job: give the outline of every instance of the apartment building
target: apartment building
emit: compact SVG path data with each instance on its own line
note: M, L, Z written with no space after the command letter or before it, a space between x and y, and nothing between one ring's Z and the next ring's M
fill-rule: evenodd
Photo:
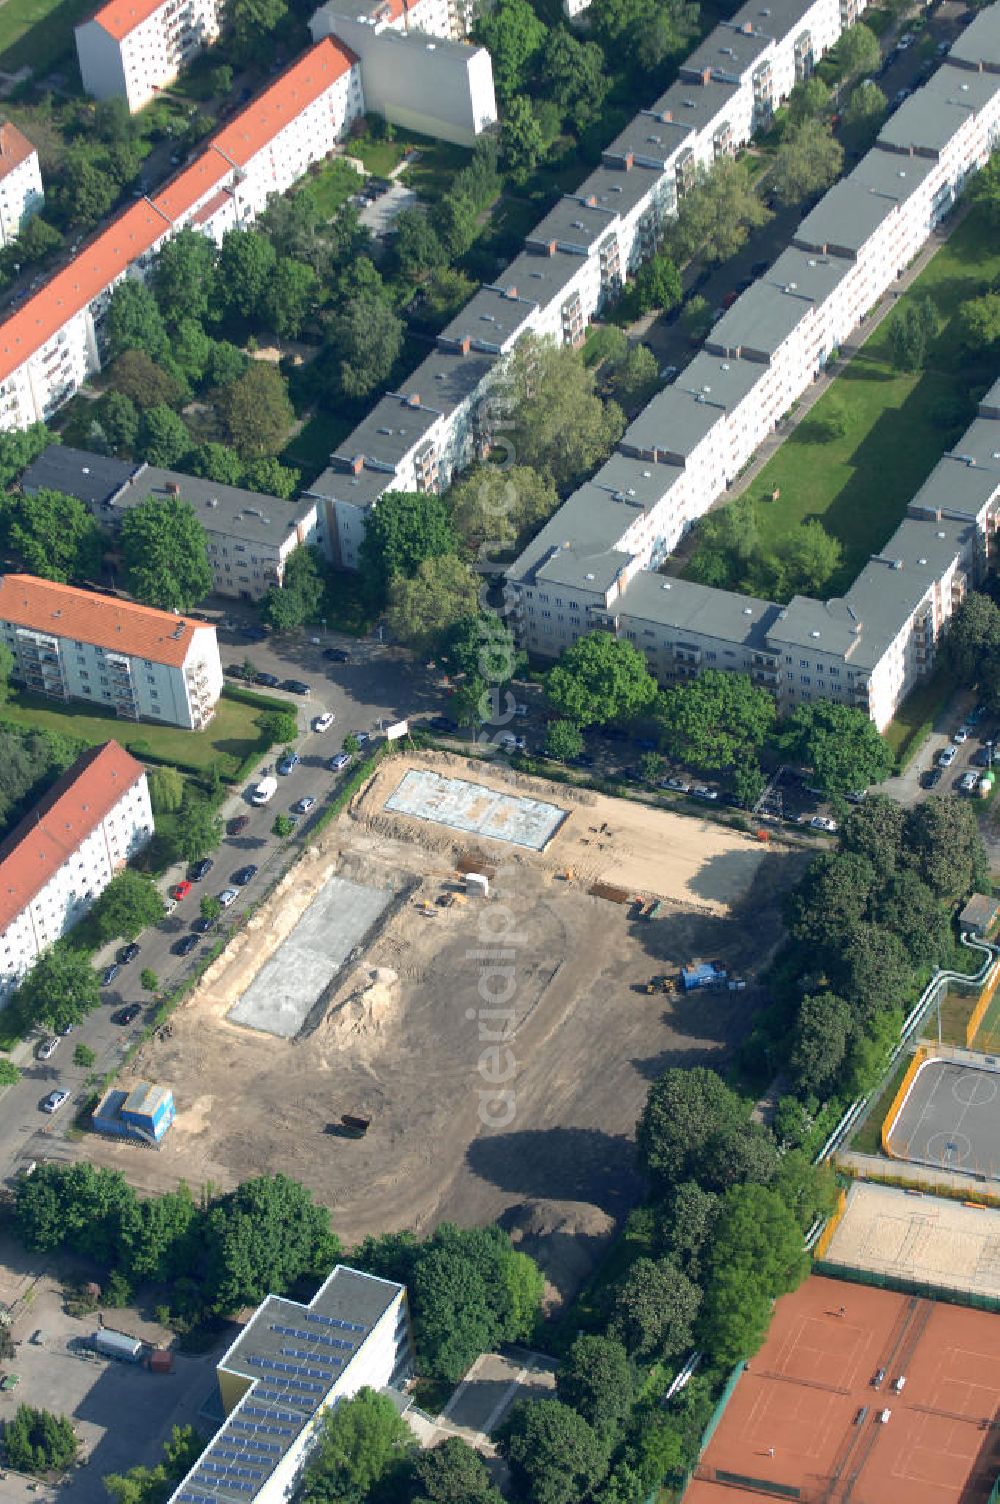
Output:
M788 251L717 322L702 351L627 429L617 449L613 482L599 474L573 495L507 573L507 592L522 643L540 656L554 656L595 626L613 630L642 646L660 681L669 682L707 665L740 669L772 687L783 709L817 696L863 706L881 730L933 660L937 643L951 616L994 553L1000 490L1000 385L989 394L962 443L935 469L883 553L871 560L842 600L822 602L796 597L786 608L650 573L690 524L720 498L767 434L822 369L830 354L893 282L996 144L1000 90L1000 7L993 6L967 28L960 58L938 70L926 109L922 89L894 116L864 161L803 220ZM972 82L972 99L956 107L964 82Z
M122 719L157 721L193 730L203 730L210 722L222 690L223 678L214 626L170 613L27 575L0 575L0 638L14 656L13 678L38 694L62 700L81 700L111 709Z
M429 0L361 0L356 6L347 7L344 0L329 0L314 13L308 24L315 40L324 35L335 34L329 24L329 17L348 15L371 24L405 34L416 32L435 38L461 40L468 36L481 7L477 0Z
M98 99L124 98L131 113L137 111L174 80L195 55L218 39L223 11L222 0L110 0L88 20L75 27L76 48L84 91Z
M363 108L357 59L329 38L310 49L253 102L210 140L198 157L154 197L139 200L85 246L76 257L0 325L0 429L12 430L49 418L101 365L100 324L115 286L127 275L144 277L164 241L184 227L196 228L220 242L227 228L250 225L272 194L282 194L314 163L327 156Z
M37 150L19 128L9 121L3 121L0 125L0 246L8 246L14 241L28 219L43 207L44 195Z
M126 862L150 841L154 827L145 770L114 740L87 750L37 803L28 816L0 843L0 1007L43 952L69 931L86 913Z
M785 0L768 8L749 4L713 31L682 66L679 78L650 109L641 111L603 154L602 162L575 193L565 195L526 238L524 251L462 311L439 339L439 349L486 348L501 356L527 331L576 347L607 298L617 296L626 277L658 249L665 221L704 169L720 156L733 153L770 119L774 108L834 42L847 20L836 0ZM482 385L472 393L464 381L461 402L442 406L435 422L418 428L391 420L400 398L383 398L309 490L327 511L330 558L346 567L355 567L366 513L388 489L443 489L456 469L489 444L488 424L474 416L486 403L495 360L482 371ZM436 355L414 372L410 385L424 395L441 378ZM339 0L332 0L313 20L333 28ZM669 532L655 544L661 554L677 537ZM343 479L355 465L354 482ZM692 501L690 517L701 514Z
M224 1421L199 1458L170 1496L170 1504L285 1504L299 1481L304 1462L320 1435L325 1412L363 1387L400 1394L413 1366L412 1340L405 1287L339 1264L307 1305L271 1294L258 1308L216 1367Z
M28 495L49 488L83 501L104 528L115 532L128 509L149 498L177 498L190 503L205 531L215 593L257 601L273 586L282 586L287 561L300 545L326 547L314 502L289 503L274 497L161 468L100 456L64 445L50 445L23 474L20 485Z

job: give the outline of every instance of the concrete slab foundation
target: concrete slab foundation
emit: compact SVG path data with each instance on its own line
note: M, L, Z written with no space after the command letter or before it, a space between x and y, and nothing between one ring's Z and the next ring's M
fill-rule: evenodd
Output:
M394 895L390 888L372 888L339 877L331 877L284 941L227 1016L234 1023L289 1038L297 1034L338 970L390 904Z
M410 769L384 804L387 810L420 819L435 822L476 835L542 851L567 817L567 811L551 803L518 796L465 780L444 777L432 771Z

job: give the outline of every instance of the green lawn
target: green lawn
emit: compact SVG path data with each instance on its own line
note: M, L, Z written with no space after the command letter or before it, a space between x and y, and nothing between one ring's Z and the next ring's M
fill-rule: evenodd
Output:
M991 238L978 216L969 214L903 297L931 297L941 319L941 330L931 349L926 371L899 375L888 362L888 319L815 405L810 418L841 410L849 422L843 437L820 442L811 436L809 420L793 433L750 487L750 494L759 500L760 539L765 548L805 520L815 517L843 544L843 563L824 591L829 597L843 593L871 554L880 550L903 516L908 503L951 442L957 438L973 415L970 373L959 346L953 318L961 302L988 291L1000 274L1000 242ZM776 489L780 490L779 501L762 500Z
M242 762L260 746L261 739L255 723L262 710L224 696L219 702L212 724L206 731L197 733L146 723L134 724L79 704L63 704L17 690L0 710L0 719L26 726L47 729L97 744L114 737L141 757L145 751L159 759L196 771L208 771L215 762L224 776L235 774Z
M14 72L24 66L31 68L41 77L74 49L73 27L94 10L93 0L5 0L0 7L0 70Z
M333 158L324 163L318 173L306 179L315 197L318 208L327 219L331 219L344 202L362 186L363 180L354 168L340 158Z
M946 669L939 667L930 678L913 690L903 703L884 735L900 767L905 766L924 740L934 721L953 693L955 686Z
M367 171L375 176L386 177L399 163L410 148L410 144L405 140L398 139L392 142L380 141L373 141L367 138L348 140L345 147L347 154L362 161Z
M338 419L325 412L312 416L289 442L280 455L282 463L298 467L302 473L300 488L308 485L328 466L330 455L354 428L355 422L349 419Z

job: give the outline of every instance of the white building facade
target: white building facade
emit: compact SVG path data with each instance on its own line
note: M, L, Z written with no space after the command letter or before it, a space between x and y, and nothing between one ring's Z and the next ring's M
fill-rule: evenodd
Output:
M0 846L0 1005L4 1004L38 958L83 918L113 878L151 839L154 827L145 771L116 741L86 751Z
M202 730L210 723L222 690L223 676L214 626L165 612L26 575L0 575L0 638L15 657L12 677L36 693L56 699L86 701L111 709L122 719L156 721L191 730Z
M19 128L8 120L0 123L0 245L8 246L15 240L29 218L43 208L44 194L37 150Z
M223 10L222 0L110 0L87 21L75 27L76 48L84 91L98 99L123 98L133 114L154 98L158 91L169 85L198 52L218 40Z

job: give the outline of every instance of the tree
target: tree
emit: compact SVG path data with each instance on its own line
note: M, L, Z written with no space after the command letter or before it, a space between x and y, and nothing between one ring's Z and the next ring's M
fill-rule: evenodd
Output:
M140 426L140 415L134 402L121 391L110 390L100 398L97 407L100 425L111 454L132 453L137 446Z
M204 1441L191 1426L173 1426L170 1440L164 1444L164 1459L152 1468L140 1465L123 1474L104 1475L103 1484L115 1504L161 1504L194 1464L204 1448Z
M19 986L17 993L19 1006L23 1017L34 1020L57 1032L69 1025L78 1025L101 1001L97 977L86 955L72 949L63 941L59 941L41 955Z
M225 233L218 258L217 287L226 315L236 321L246 321L264 309L277 263L277 255L269 238L255 230L232 228ZM268 3L268 0L254 0L254 3ZM233 4L240 4L242 0L233 0Z
M149 464L167 468L177 464L191 446L190 434L183 420L171 407L161 403L148 408L143 414L140 425L139 450Z
M830 90L827 84L814 74L793 86L787 102L788 119L794 127L823 114L830 102Z
M3 1441L5 1460L8 1466L30 1474L43 1474L66 1469L75 1459L80 1446L71 1421L54 1413L22 1404L4 1426Z
M215 1203L204 1217L204 1239L206 1264L205 1297L212 1310L223 1315L261 1302L268 1293L282 1294L304 1275L328 1275L339 1251L339 1242L330 1230L328 1210L313 1203L310 1192L295 1181L279 1174L246 1181Z
M581 1335L576 1338L556 1375L556 1389L558 1400L576 1410L599 1433L615 1433L629 1414L633 1397L633 1379L625 1346L615 1338L596 1335Z
M769 1128L756 1122L744 1121L725 1126L710 1137L692 1165L692 1171L706 1188L721 1191L738 1184L753 1183L767 1185L773 1183L779 1164L777 1143Z
M44 423L37 422L24 429L0 433L0 489L7 490L52 442L59 442L58 437L51 432Z
M121 525L121 549L129 590L140 601L156 607L187 612L211 591L213 579L207 552L206 534L191 504L177 496L149 497L126 512Z
M32 1251L52 1251L63 1246L106 1267L110 1267L118 1260L121 1231L124 1224L136 1215L138 1199L121 1172L95 1168L87 1162L60 1165L51 1162L39 1166L33 1174L18 1184L15 1197L14 1226L20 1240Z
M106 313L105 326L109 357L113 360L129 349L143 350L154 360L162 359L168 352L168 339L158 304L153 294L145 284L133 278L125 278L113 291Z
M978 591L970 591L953 617L944 643L948 663L960 683L969 687L976 685L983 666L991 660L1000 656L1000 609L988 595Z
M549 721L546 728L545 751L548 756L563 762L568 762L580 756L584 746L583 736L578 726L572 721L564 719Z
M0 1086L5 1086L15 1084L20 1079L21 1073L18 1067L9 1059L4 1057L0 1059Z
M657 383L659 370L658 363L653 353L646 345L639 343L630 349L624 361L615 374L615 387L617 395L626 409L634 410L643 405L651 394Z
M623 59L633 60L633 71L642 76L657 76L664 63L685 53L698 28L698 6L685 0L597 0L588 19L591 29L604 49L606 58L615 60L615 66Z
M181 1183L177 1189L136 1203L130 1212L127 1208L121 1219L119 1252L129 1277L138 1280L148 1279L161 1283L189 1277L201 1257L200 1212L187 1186Z
M285 567L282 587L271 587L265 600L262 615L263 619L276 630L290 630L316 620L319 615L326 586L324 561L318 549L311 547L300 547L293 552Z
M636 1140L640 1165L659 1193L664 1194L691 1175L698 1166L707 1144L725 1131L746 1124L748 1116L745 1106L719 1075L703 1066L695 1066L688 1070L677 1068L666 1071L650 1088L642 1114L636 1127Z
M453 525L471 550L487 558L498 549L508 548L528 533L534 531L554 514L559 504L558 494L548 478L523 464L502 469L491 464L476 467L453 484L446 495L451 511Z
M288 396L286 381L277 368L265 362L254 361L243 374L220 392L217 401L217 410L226 428L229 441L244 459L274 454L283 448L295 419L295 414Z
M73 1055L73 1063L79 1067L89 1069L94 1065L96 1057L94 1050L85 1044L80 1043L76 1045Z
M750 229L761 227L771 217L757 195L753 182L743 162L723 156L707 170L681 200L677 219L668 225L666 232L667 248L675 261L681 265L699 251L708 264L729 260L744 246Z
M643 656L628 640L618 639L596 630L572 644L546 678L546 695L560 714L580 726L600 725L637 716L651 705L657 694L656 682L649 673Z
M14 260L22 265L29 264L40 264L49 260L64 244L64 236L37 213L32 215L20 229L11 247L11 253Z
M589 1496L607 1474L608 1458L605 1443L581 1415L558 1400L545 1399L534 1402L519 1401L502 1427L498 1439L501 1452L508 1464L519 1496L532 1500L534 1504L575 1504Z
M180 371L186 381L194 387L199 387L204 383L216 344L205 331L200 322L189 318L180 322L171 340L171 355L174 366Z
M449 628L438 650L439 659L451 674L478 677L496 685L506 685L525 663L525 656L517 647L513 632L497 613L478 612Z
M722 1205L722 1198L715 1192L706 1189L693 1180L679 1182L670 1196L659 1231L659 1242L662 1253L671 1260L695 1283L700 1282L705 1252L710 1245Z
M859 709L828 700L821 700L798 706L789 718L782 734L782 743L789 753L813 769L815 783L830 795L838 795L865 788L886 778L895 766L892 751L867 714Z
M143 411L159 406L174 404L180 400L180 388L174 377L153 361L143 350L126 350L114 363L109 372L110 380L115 391L126 397L139 409Z
M862 804L851 808L840 829L840 848L842 853L855 853L868 859L873 869L886 878L890 877L902 858L905 832L906 812L900 804L884 795L871 795Z
M249 368L250 362L249 357L235 345L226 340L220 340L215 342L210 358L206 379L210 385L220 388L227 387L240 377Z
M873 124L881 119L887 108L887 98L883 91L871 80L865 80L850 92L844 112L845 119L849 125Z
M959 899L988 881L989 865L974 810L969 802L933 796L916 806L907 813L905 847L910 863L937 896L942 899Z
M867 1025L877 1015L897 1007L913 985L914 966L898 937L877 924L859 923L843 937L839 954L830 958L828 969L830 981L837 992L847 1000L856 1019Z
M232 0L227 12L230 55L237 64L245 64L254 61L267 64L272 57L274 44L272 34L287 13L286 0Z
M273 834L281 840L291 835L295 828L295 822L291 816L279 812L275 817L271 829Z
M152 993L157 991L159 983L157 974L150 968L147 967L142 969L140 976L140 984L145 991Z
M211 804L204 798L188 791L185 795L178 824L177 841L177 853L189 863L201 860L221 842L223 830L221 818L216 814Z
M635 300L638 311L643 314L655 310L670 311L682 301L683 293L680 275L674 262L666 254L658 253L642 264L636 276L634 287Z
M914 965L921 968L945 964L951 948L951 930L949 918L937 895L918 871L906 870L889 877L879 897L876 912L877 920L898 937Z
M609 80L605 75L603 55L599 46L592 42L581 42L566 26L560 26L549 32L544 48L542 70L548 95L555 103L568 127L577 133L599 120L609 86Z
M147 775L151 803L154 814L172 813L180 809L185 787L182 774L173 766L159 766L150 769Z
M633 1263L617 1291L609 1330L634 1356L651 1360L674 1357L689 1347L701 1299L698 1287L669 1259L654 1260L643 1257Z
M387 619L392 633L406 643L422 652L431 651L449 628L473 615L477 609L479 596L479 579L465 563L451 553L423 559L412 577L396 575L390 585Z
M452 267L439 267L433 271L422 289L422 306L435 326L441 326L457 314L473 296L476 286L466 274ZM446 224L442 225L442 233L446 233Z
M380 497L377 505L368 515L364 536L359 551L359 565L367 597L375 606L382 606L387 602L390 583L394 575L413 576L424 559L457 553L457 542L445 502L435 494L388 491Z
M705 769L726 768L754 756L768 736L776 717L775 701L764 688L754 685L748 675L709 669L699 674L696 679L661 692L657 700L656 715L665 748L673 757L687 765Z
M878 880L877 870L867 856L849 850L820 854L814 860L786 905L790 932L799 941L822 952L839 951L847 934L866 917Z
M827 122L816 119L806 119L787 135L778 150L773 167L772 180L776 197L784 207L796 205L826 189L839 177L843 163L843 148L833 135Z
M372 1497L377 1486L389 1486L403 1475L410 1454L416 1446L412 1433L389 1397L364 1386L353 1396L328 1409L323 1416L319 1439L306 1468L302 1496L303 1504L360 1504Z
M210 923L214 923L220 916L223 911L220 900L214 896L206 895L200 900L199 909L201 917Z
M925 363L928 343L937 333L938 322L935 306L929 297L907 300L897 312L889 326L888 336L892 363L897 370L909 372L921 369Z
M412 1460L413 1504L504 1504L503 1497L494 1486L481 1455L460 1438L451 1435L431 1449L419 1451Z
M842 550L840 542L829 534L817 519L812 519L799 525L779 541L776 552L776 593L783 599L797 593L819 595L841 564Z
M29 573L64 583L70 579L100 579L105 537L83 501L59 492L43 488L31 494L20 492L3 496L0 514L0 534L3 544L20 558Z
M545 138L537 115L530 102L525 96L516 96L509 102L501 126L501 145L504 158L515 181L524 181L533 170L544 153L546 146Z
M268 746L288 743L294 740L298 733L297 720L294 711L270 711L256 718L256 723L260 730L262 739Z
M216 278L217 247L211 238L195 230L185 228L167 240L157 254L151 282L152 288L165 320L174 326L189 318L202 323L216 304L219 294Z
M491 57L497 96L504 111L524 90L531 77L546 41L546 27L526 0L498 0L497 4L477 18L473 31L474 40L487 49Z
M404 280L414 283L421 282L434 269L447 263L447 253L426 210L422 208L404 209L395 220L393 248L399 272Z
M154 882L148 875L127 868L115 876L96 901L91 912L91 921L102 944L119 937L132 941L144 929L157 923L164 916L164 903Z
M294 338L299 334L319 295L319 280L313 268L307 264L288 257L282 257L277 261L264 300L265 313L276 334L282 337Z
M281 464L275 457L263 456L251 460L245 470L242 483L246 488L262 494L278 497L284 500L290 499L297 490L302 473L298 468Z
M336 379L339 389L345 397L358 400L368 397L387 380L401 351L405 326L389 304L382 298L365 297L347 302L332 320L330 330L330 347L336 366Z
M714 1241L707 1258L707 1276L698 1334L713 1362L725 1369L756 1351L770 1322L773 1299L796 1288L808 1271L809 1257L803 1250L801 1230L795 1218L776 1191L758 1185L736 1186L726 1194Z
M55 197L60 222L85 226L94 225L108 214L119 194L119 184L91 153L91 148L81 146L71 148L65 154L62 172Z
M841 77L847 79L874 72L880 67L881 51L878 36L868 27L860 22L847 28L841 35L836 45L835 56Z
M494 404L511 421L510 440L519 462L549 476L559 489L568 487L584 474L589 474L605 459L624 429L624 417L616 404L603 405L594 390L594 373L584 365L581 355L569 347L528 335L519 340L507 361L495 389Z
M225 485L239 486L243 479L243 461L231 447L215 441L209 441L199 445L189 453L186 459L186 469L190 474L212 480Z

